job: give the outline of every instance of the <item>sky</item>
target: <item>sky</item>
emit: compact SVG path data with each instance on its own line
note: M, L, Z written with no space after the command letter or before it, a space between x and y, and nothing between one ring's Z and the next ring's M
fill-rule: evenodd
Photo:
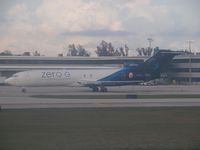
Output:
M110 42L117 48L126 44L128 45L131 55L137 54L136 53L135 49L139 47L148 47L149 44L147 38L153 38L152 47L158 46L161 49L170 49L175 50L184 49L188 49L188 41L192 40L192 52L200 52L200 0L0 0L0 51L9 50L16 54L22 53L26 51L33 52L37 50L43 55L50 56L56 56L60 53L66 53L66 47L70 44L81 44L93 54L91 55L95 55L96 46L103 40Z

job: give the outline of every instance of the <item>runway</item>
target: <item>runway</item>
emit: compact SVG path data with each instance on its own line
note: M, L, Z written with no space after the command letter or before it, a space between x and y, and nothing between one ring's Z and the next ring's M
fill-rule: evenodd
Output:
M115 87L109 88L110 92L104 93L99 92L97 93L91 92L91 90L87 88L83 87L37 87L27 88L27 93L22 93L21 88L17 87L7 86L0 86L0 103L1 109L10 109L33 108L78 108L85 107L83 108L92 107L127 107L191 107L200 106L200 98L169 98L165 97L161 98L126 98L122 95L135 94L141 94L139 95L145 94L150 97L154 94L155 95L160 95L164 94L167 95L176 94L180 95L185 94L189 94L191 95L200 93L200 86L173 86L133 86ZM80 95L80 98L71 98L71 96L76 96ZM65 97L61 97L62 94Z

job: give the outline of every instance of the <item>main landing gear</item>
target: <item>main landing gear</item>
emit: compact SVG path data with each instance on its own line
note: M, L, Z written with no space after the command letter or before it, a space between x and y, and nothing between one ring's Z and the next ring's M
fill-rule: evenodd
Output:
M99 87L95 86L93 87L91 87L94 93L95 92L107 92L108 91L106 87L102 86Z

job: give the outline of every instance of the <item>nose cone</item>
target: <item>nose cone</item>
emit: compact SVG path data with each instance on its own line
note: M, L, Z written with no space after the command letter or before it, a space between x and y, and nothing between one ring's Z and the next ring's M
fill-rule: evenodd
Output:
M15 85L13 86L17 85L17 83L16 79L15 79L11 77L12 78L9 78L5 80L5 84L10 85Z

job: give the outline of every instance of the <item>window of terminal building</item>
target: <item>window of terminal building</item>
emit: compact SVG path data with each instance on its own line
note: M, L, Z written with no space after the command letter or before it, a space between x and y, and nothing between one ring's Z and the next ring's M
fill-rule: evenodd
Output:
M182 82L189 82L189 78L185 77L178 77L174 79L174 80Z
M18 72L16 71L1 71L1 75L6 77L10 77L14 74Z
M174 58L173 63L189 63L189 59L175 59Z
M200 68L191 68L191 72L200 72Z
M194 82L200 82L200 78L191 78L191 81Z
M0 64L122 64L132 62L137 63L144 62L144 60L142 59L137 60L127 59L117 59L103 60L93 59L95 60L85 59L86 60L78 59L69 59L59 60L55 59L51 60L52 59L45 59L37 57L39 58L37 59L32 58L26 59L18 58L4 59L0 59Z
M172 71L175 72L189 72L189 68L172 68Z
M194 63L200 63L200 58L198 59L191 59L191 62Z

